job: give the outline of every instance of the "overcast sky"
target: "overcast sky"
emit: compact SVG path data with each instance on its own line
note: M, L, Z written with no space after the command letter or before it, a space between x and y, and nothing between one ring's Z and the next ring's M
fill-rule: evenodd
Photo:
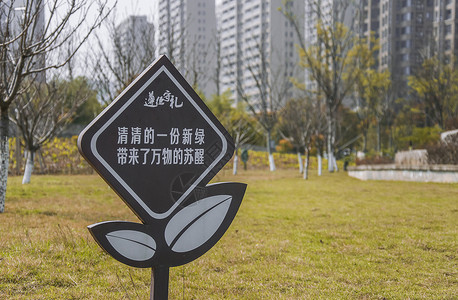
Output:
M156 22L157 2L159 0L118 0L114 14L116 24L118 24L131 15L144 15L148 17L148 21L152 22ZM78 60L82 61L88 54L92 50L90 45L94 43L94 35L80 50L77 55ZM97 29L95 33L104 40L108 44L108 39L105 40L104 37L107 37L107 32L106 27L102 25L101 27ZM78 75L83 75L90 76L90 74L85 73L88 71L87 66L81 66L75 65L76 70L75 70ZM87 16L88 20L95 18L97 12L94 8L93 11L90 11ZM107 0L110 7L116 3L116 0Z
M122 21L126 16L133 15L148 15L149 21L153 21L153 16L156 12L157 0L117 0L117 17L119 17L119 21ZM107 0L112 6L116 1L114 0Z

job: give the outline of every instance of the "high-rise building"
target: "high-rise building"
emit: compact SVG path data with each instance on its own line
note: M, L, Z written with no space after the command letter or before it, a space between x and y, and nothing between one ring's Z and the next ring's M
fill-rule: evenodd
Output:
M36 21L34 25L36 27L35 32L36 37L43 33L45 21L44 4L40 2L35 4L29 2L25 0L4 0L0 2L0 26L5 26L8 22L9 35L16 35L20 34L21 30L21 23L23 19L26 12L26 5L30 9L33 11L27 13L33 16L36 12Z
M458 18L458 10L457 12L458 5L457 1L449 1L441 0L437 1L429 0L430 6L434 1L434 11L433 34L435 45L440 58L452 63L451 57L454 55L458 55L458 29L457 24Z
M31 2L24 0L4 0L0 2L0 43L4 43L10 48L9 55L14 61L18 61L22 54L19 50L21 46L17 38L21 34L23 27L24 14L28 13L28 18L33 19L33 24L30 25L34 30L28 30L28 34L33 33L33 36L28 37L35 41L42 38L45 25L45 14L44 9L46 5L42 2ZM39 55L35 55L31 65L38 69L45 66L46 53ZM42 82L46 80L46 71L41 72L36 74L34 79ZM16 40L16 42L8 43L12 40ZM26 11L26 6L30 11Z
M148 21L146 16L140 16L132 15L127 18L118 25L116 27L116 34L114 37L114 43L116 48L120 48L113 50L124 53L124 57L129 61L123 61L122 63L128 64L130 70L134 70L138 73L133 75L139 75L139 72L143 71L150 63L152 63L155 56L155 37L154 24L149 22ZM120 55L121 53L115 54Z
M317 35L316 31L317 27L317 23L320 21L326 26L330 25L335 12L334 1L332 0L320 0L316 1L306 1L305 8L305 33L304 31L306 46L316 44L317 40Z
M362 35L367 37L372 33L380 42L380 49L377 54L377 66L379 70L389 70L392 77L393 92L395 97L409 97L408 76L412 75L421 65L425 55L435 47L436 42L433 33L433 22L440 29L439 22L434 22L434 15L435 7L434 0L366 0L360 2L359 30ZM435 3L446 2L445 0L436 0Z
M215 7L215 2L207 0L161 0L159 3L159 37L158 46L160 55L165 54L175 65L185 77L190 84L202 91L208 97L216 91L214 78L216 28Z
M354 18L356 14L355 11L356 8L352 1L346 0L347 1L337 0L317 0L315 1L305 1L305 28L304 35L305 47L309 47L318 43L317 29L317 25L320 21L323 27L327 27L332 26L339 22L351 30L353 30L355 21ZM305 84L308 90L316 90L316 84L309 72L305 69Z
M255 101L260 98L261 93L267 98L272 97L272 88L286 83L290 87L285 98L292 97L294 90L290 81L290 77L303 78L303 73L301 68L297 66L299 58L296 46L299 44L299 37L292 23L286 19L278 9L282 6L282 0L222 0L217 7L218 25L220 32L221 60L221 91L230 90L236 102L240 100L241 93L248 96ZM298 17L299 24L303 24L304 10L304 1L293 1L288 4Z

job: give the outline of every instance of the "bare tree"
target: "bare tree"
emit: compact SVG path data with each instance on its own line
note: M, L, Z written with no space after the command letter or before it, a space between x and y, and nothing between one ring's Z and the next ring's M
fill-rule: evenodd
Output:
M216 40L211 40L206 45L196 38L191 40L188 36L185 40L187 45L186 48L186 59L184 62L184 76L194 89L204 91L208 84L213 84L212 75L208 75L213 71L214 65L208 62L213 62L212 57L214 50Z
M323 96L318 93L314 95L314 100L315 121L315 133L313 137L315 147L317 151L317 165L318 163L317 170L318 176L321 176L323 167L322 164L323 153L325 152L325 141L324 134L326 131L327 126L326 117L325 110L326 112L326 107L324 103Z
M245 145L253 140L257 134L257 130L250 119L250 117L246 114L244 108L240 109L233 110L231 118L231 122L229 130L234 139L235 149L233 164L233 175L236 175L238 171L238 151Z
M326 124L324 123L323 116L325 116L325 109L323 109L323 99L321 89L316 89L312 86L306 86L303 82L303 78L292 78L292 81L296 87L303 91L306 97L310 97L313 102L316 120L315 132L313 138L315 146L317 150L318 171L318 176L322 176L322 165L323 133L326 129ZM281 12L294 28L298 37L299 45L297 45L298 49L305 49L307 48L304 34L301 34L303 27L302 19L292 10L291 0L283 0L282 2L283 6L278 9ZM315 2L315 10L319 9L319 2ZM306 5L310 5L312 1L306 1ZM299 156L300 160L300 169L302 165L302 160Z
M156 49L155 38L155 29L153 24L148 22L146 16L131 16L126 19L120 24L116 24L116 19L113 14L105 24L109 39L108 45L101 36L96 36L98 47L93 51L92 60L95 88L100 92L99 96L104 104L109 104L121 92L149 65L154 61Z
M310 145L311 138L314 131L314 114L310 99L304 99L290 99L282 110L281 112L280 123L281 132L283 137L290 141L297 151L299 166L299 171L304 174L304 179L307 179L308 175L308 165ZM301 154L302 149L305 151L306 157L305 169L304 170Z
M222 59L221 46L222 40L221 33L221 29L217 29L215 36L215 69L214 78L213 78L216 89L216 94L217 96L221 95L221 89L220 91L221 85L221 78L222 66L223 62Z
M182 22L178 22L181 20L181 16L174 15L171 10L169 1L167 1L166 6L166 13L165 22L160 24L159 30L160 34L159 40L162 40L161 45L161 49L159 49L160 54L165 54L168 58L174 65L178 64L183 61L184 51L184 46L183 37L185 37L187 32L186 28L189 24ZM175 11L176 14L179 11Z
M35 154L42 146L53 138L71 121L79 107L90 97L96 98L96 93L90 89L87 80L81 76L71 81L65 81L55 78L49 83L34 81L31 85L12 105L15 112L11 118L21 133L25 145L26 155L26 164L22 184L29 183L33 169Z
M25 92L30 85L24 83L25 78L30 78L29 82L33 82L33 78L43 81L47 70L62 68L71 59L93 31L107 16L111 12L111 8L107 6L106 1L92 1L88 0L60 1L29 0L19 1L3 1L0 5L0 108L1 112L0 125L0 212L4 211L7 180L8 176L9 154L8 138L9 132L9 108L19 95ZM96 10L100 13L91 22L87 21L87 13L92 10Z
M195 90L200 94L205 94L206 98L214 94L217 87L213 88L215 75L214 72L216 55L218 55L218 48L217 33L209 28L214 38L209 38L208 34L200 34L201 29L200 17L185 9L186 5L179 9L174 9L167 0L161 4L162 13L159 22L159 55L166 55ZM188 29L192 27L199 27L199 33ZM216 94L220 95L219 90Z
M310 158L310 152L314 138L316 140L318 133L322 126L323 122L321 111L320 113L321 108L313 95L307 95L300 98L289 100L281 111L280 126L282 135L292 143L297 150L300 173L303 173L303 178L308 180L308 170ZM301 151L305 151L305 164L303 164L301 153Z
M269 61L268 54L269 49L264 46L267 44L262 41L252 47L254 52L251 57L246 66L246 71L254 84L253 89L249 90L239 77L237 84L237 88L238 96L246 103L248 108L265 133L266 139L266 145L268 154L270 171L276 170L272 150L272 133L278 121L278 114L285 102L292 88L292 84L289 77L285 75L285 70L280 67L274 69Z
M317 20L316 33L316 42L308 46L303 43L300 50L301 66L308 70L310 77L316 84L320 94L324 96L326 109L327 131L326 137L327 141L328 165L328 171L333 172L336 165L334 156L338 123L337 119L343 100L353 92L353 87L359 75L371 60L375 50L369 48L366 42L355 36L352 26L348 27L344 25L347 9L352 1L347 0L343 1L333 1L331 12L326 15L321 13L321 6L320 1L310 1L312 7L315 7L315 15ZM295 13L286 4L282 10L284 16L299 28Z
M210 109L227 130L234 139L235 148L235 152L233 166L233 174L237 175L238 157L238 150L246 144L256 138L258 131L254 124L256 121L246 112L246 108L241 102L235 107L232 106L231 94L229 90L228 90L220 95L213 95L212 99L206 103Z

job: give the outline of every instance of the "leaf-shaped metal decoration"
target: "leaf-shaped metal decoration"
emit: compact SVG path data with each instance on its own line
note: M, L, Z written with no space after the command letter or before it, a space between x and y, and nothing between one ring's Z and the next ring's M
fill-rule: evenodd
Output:
M159 258L164 265L175 266L182 265L192 261L204 254L218 242L229 227L235 216L241 204L247 185L242 183L227 182L207 185L205 188L205 197L191 204L176 212L167 222L164 229L162 237L155 235L157 241L163 239L164 245L167 248L168 254ZM155 259L159 257L157 252ZM160 248L158 251L162 252Z
M205 187L205 197L183 208L179 209L168 218L153 221L152 223L146 224L118 221L101 222L87 227L102 249L119 261L130 266L144 268L148 267L163 266L171 267L185 264L201 256L217 243L227 230L234 218L241 204L246 188L246 184L230 182L211 184Z
M156 249L156 243L153 238L149 235L145 233L139 231L129 230L119 230L106 234L107 239L116 251L125 257L132 260L137 261L144 261L148 260L154 256Z
M89 231L100 246L102 248L109 254L119 261L128 265L136 267L150 267L154 264L152 262L157 251L157 244L154 238L148 233L151 231L147 226L143 224L119 221L110 221L108 222L102 222L88 226Z
M186 207L177 213L168 223L165 230L165 238L168 245L173 252L188 252L197 248L206 242L219 228L226 216L232 200L232 196L228 195L214 195L200 200Z

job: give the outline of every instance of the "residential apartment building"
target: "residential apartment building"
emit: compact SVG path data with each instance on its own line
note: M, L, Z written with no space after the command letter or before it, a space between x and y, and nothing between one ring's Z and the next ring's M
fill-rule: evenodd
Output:
M317 44L317 25L319 22L326 27L336 23L342 23L351 30L354 30L355 26L355 16L357 16L357 6L355 6L351 0L316 0L314 1L305 1L305 28L304 33L305 39L305 46L309 47ZM308 89L312 90L316 90L316 84L308 71L306 69L305 74L305 84Z
M282 0L222 0L217 7L218 27L220 31L221 59L221 91L230 90L236 102L240 101L242 94L247 96L255 102L260 100L261 95L266 98L273 97L273 89L285 85L285 99L294 96L294 89L290 81L290 77L303 78L303 70L297 66L299 59L296 47L299 43L299 37L292 23L286 19L278 9L282 6ZM293 1L290 5L297 14L299 22L303 25L304 9L304 1Z
M33 23L34 29L32 39L35 40L40 39L44 31L45 23L45 3L32 3L26 0L4 0L0 2L0 43L4 42L8 43L13 38L21 34L22 26L21 24L24 18L24 14L26 13L26 7L32 8L32 12L28 12L29 16L36 14L34 24ZM18 42L14 42L9 45L10 49L9 55L16 61L19 59L20 51L17 51L20 46ZM34 56L33 65L40 67L44 67L46 54ZM42 82L46 80L46 72L43 71L35 75L35 80Z
M315 2L309 1L305 2L305 19L304 36L305 46L309 47L317 43L317 23L321 20L323 16L331 16L333 0L324 0ZM317 88L316 84L311 76L310 72L305 69L304 75L305 85L307 89L312 90L316 90ZM331 20L327 19L327 23Z
M44 3L31 4L26 0L2 0L0 3L0 26L6 26L6 23L8 23L10 32L8 34L15 35L19 35L21 27L20 23L23 19L27 5L35 10L37 14L36 19L36 35L42 34L45 24L45 20Z
M377 54L378 70L387 70L391 72L394 97L409 98L408 77L414 74L417 69L421 67L422 62L425 57L431 54L434 49L438 50L437 46L440 39L443 49L445 44L441 30L445 29L445 23L436 21L441 15L439 7L444 7L441 3L452 2L444 0L360 0L359 33L366 37L372 34L380 40L380 49ZM451 44L447 44L447 48L451 49ZM447 30L451 31L451 27L447 27Z
M128 61L122 62L128 64L130 69L139 72L143 71L150 63L152 63L155 56L155 32L153 23L148 22L147 16L140 16L132 15L127 18L116 27L116 32L114 44L118 48L113 51L120 52L115 55L125 54L123 55Z
M452 55L458 55L458 39L457 24L458 20L457 11L458 2L450 0L438 0L434 2L434 12L433 35L438 54L441 58L451 62Z
M165 54L175 65L186 78L190 84L204 92L208 98L216 91L214 76L214 69L216 58L215 52L216 44L216 31L215 0L161 0L158 7L159 29L159 35L158 46L160 55Z

